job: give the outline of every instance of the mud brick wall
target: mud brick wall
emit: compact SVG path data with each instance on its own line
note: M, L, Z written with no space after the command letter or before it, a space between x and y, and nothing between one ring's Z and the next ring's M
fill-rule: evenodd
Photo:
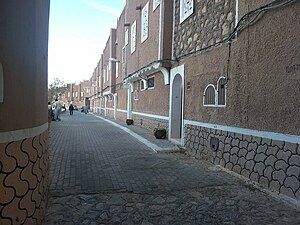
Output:
M134 115L133 113L132 117L134 121L134 125L142 127L148 130L152 131L156 128L163 128L167 130L168 132L168 126L169 124L167 120L163 120L159 119L146 117L138 115Z
M175 57L204 48L222 40L226 38L230 33L233 29L235 25L235 0L217 0L213 1L209 0L194 0L194 13L188 18L180 24L180 0L175 0L175 10L174 45L173 51Z
M0 144L0 225L23 224L41 224L44 214L46 205L48 189L48 169L49 165L48 146L48 131L34 137L25 139L23 140Z
M200 159L205 159L217 165L220 165L243 176L261 184L266 187L293 198L300 199L300 144L291 143L235 133L191 125L185 125L185 145L188 154Z

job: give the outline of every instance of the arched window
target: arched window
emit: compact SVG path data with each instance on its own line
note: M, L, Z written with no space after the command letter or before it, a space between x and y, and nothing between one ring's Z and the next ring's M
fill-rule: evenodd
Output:
M204 92L203 101L203 105L206 106L215 106L216 104L216 93L215 86L211 84L210 84L205 88Z
M226 104L226 78L222 76L222 77L219 78L217 84L218 100L217 104L220 106L225 106Z

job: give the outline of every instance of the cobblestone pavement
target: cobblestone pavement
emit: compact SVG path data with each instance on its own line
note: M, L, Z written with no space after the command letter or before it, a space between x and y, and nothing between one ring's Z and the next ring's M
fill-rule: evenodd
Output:
M268 224L300 224L300 209L293 208L256 189L242 181L219 170L214 170L212 164L197 161L182 154L155 153L123 131L91 115L76 113L72 116L64 115L61 122L53 122L51 126L51 140L50 197L44 225L65 224L103 224L154 225L161 224L166 225L205 224L255 224L259 225Z

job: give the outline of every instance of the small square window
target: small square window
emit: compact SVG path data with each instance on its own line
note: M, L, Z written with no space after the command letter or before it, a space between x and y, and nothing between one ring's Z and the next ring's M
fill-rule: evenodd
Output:
M150 77L150 79L149 77L147 81L148 89L153 89L155 85L155 82L154 77Z
M140 91L145 90L145 88L144 81L142 79L140 82L140 90L142 90Z
M193 0L180 0L180 23L181 23L187 19L192 13L193 15L193 11L194 5Z

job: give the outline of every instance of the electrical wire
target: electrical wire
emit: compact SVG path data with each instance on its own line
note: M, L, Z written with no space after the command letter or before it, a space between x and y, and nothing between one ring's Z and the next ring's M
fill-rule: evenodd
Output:
M295 2L299 2L300 0L275 0L265 5L248 12L239 20L235 27L229 35L224 39L220 41L208 46L195 51L184 54L177 57L176 58L177 62L184 58L189 56L194 55L209 49L231 41L231 40L235 38L237 33L240 33L241 31L257 22L262 16L265 12L276 8L285 6Z

